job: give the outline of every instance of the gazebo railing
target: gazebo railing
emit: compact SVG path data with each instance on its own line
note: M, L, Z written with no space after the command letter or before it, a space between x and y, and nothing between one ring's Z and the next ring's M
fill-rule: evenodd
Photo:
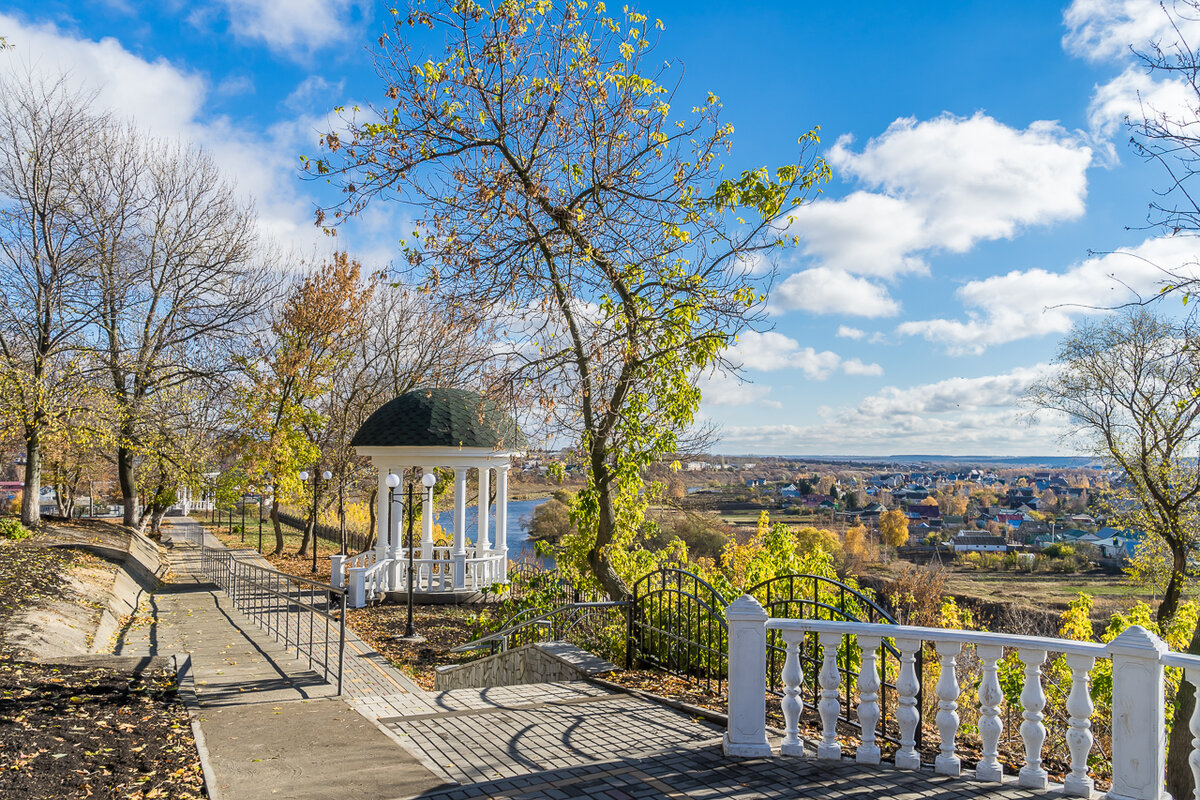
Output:
M431 558L421 558L422 548L414 548L412 563L414 592L429 593L446 593L460 591L479 591L488 586L505 580L504 568L507 555L498 551L488 551L476 556L474 547L468 547L465 555L454 555L452 547L434 546ZM385 592L407 592L409 561L407 548L402 548L398 557L379 559L376 551L366 551L350 558L334 556L331 584L348 588L351 607L360 607L382 597ZM459 565L461 560L461 578Z

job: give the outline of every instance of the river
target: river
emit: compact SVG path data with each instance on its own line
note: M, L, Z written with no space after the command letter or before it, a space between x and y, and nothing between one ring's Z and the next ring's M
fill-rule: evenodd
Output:
M541 498L532 500L508 501L508 546L510 563L525 558L534 559L534 544L529 537L529 526L534 510L550 498ZM477 506L467 506L465 515L467 541L473 543L477 535L477 524L478 510ZM443 511L438 513L435 522L448 532L453 532L453 511ZM495 506L490 511L489 540L495 545Z

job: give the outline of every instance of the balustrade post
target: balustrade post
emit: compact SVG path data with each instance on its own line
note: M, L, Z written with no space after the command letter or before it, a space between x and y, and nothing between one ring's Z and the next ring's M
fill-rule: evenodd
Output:
M766 623L769 617L759 602L749 595L743 595L731 603L726 610L728 629L728 720L723 742L723 751L727 756L748 757L770 757L772 753L766 735Z
M940 660L941 673L935 688L938 699L938 709L935 720L939 731L939 754L935 759L935 773L956 776L961 775L961 762L955 753L955 739L960 720L957 701L960 689L956 674L956 659L961 650L961 643L957 642L942 641L935 644Z
M876 730L880 716L879 693L881 688L876 657L877 652L881 645L881 636L858 636L857 641L861 651L861 664L858 682L859 702L857 713L861 730L861 742L856 752L856 762L866 764L880 764L881 750L876 743Z
M900 747L895 756L895 764L900 769L920 769L920 755L915 748L915 738L917 727L920 721L920 711L917 707L917 694L920 688L920 679L915 670L915 656L921 645L920 639L901 639L897 638L895 644L900 653L900 672L897 682L898 706L896 714L900 735Z
M366 598L366 576L367 568L361 567L350 568L350 589L349 606L356 608L365 607L367 603Z
M840 633L823 631L818 636L822 650L822 665L818 677L821 699L817 705L822 723L822 740L817 747L817 757L823 759L839 759L841 755L841 747L836 738L836 726L841 704L839 699L840 675L837 663L837 652L841 637Z
M1094 739L1092 734L1090 717L1094 709L1089 690L1089 672L1095 664L1095 657L1077 654L1067 654L1064 659L1071 670L1072 682L1066 705L1069 716L1067 739L1070 756L1071 772L1064 780L1063 794L1089 798L1094 788L1094 782L1088 774L1088 758Z
M976 768L976 779L987 781L1002 781L1003 769L998 760L998 745L1003 729L1003 722L999 708L1004 696L998 680L997 663L1003 656L1003 647L999 645L981 645L976 646L976 653L981 663L982 677L978 692L981 714L978 725L982 744L982 757Z
M1167 797L1164 784L1166 745L1164 697L1164 674L1160 659L1168 648L1162 640L1141 626L1130 626L1106 646L1113 665L1112 750L1113 784L1106 796L1109 800L1162 800Z
M1041 685L1041 666L1047 658L1047 651L1021 648L1017 653L1025 668L1025 681L1020 697L1023 710L1023 721L1019 728L1025 751L1025 763L1018 773L1018 784L1029 788L1044 789L1048 786L1048 774L1042 767L1041 751L1046 737L1046 730L1042 721L1046 698Z
M1188 760L1193 776L1193 800L1200 800L1200 702L1195 702L1193 706L1193 712L1189 722L1189 730L1193 737L1191 744L1192 750ZM1200 701L1200 668L1186 668L1185 673L1186 680L1193 686L1195 698Z
M804 640L804 633L789 631L783 634L786 645L784 665L781 674L784 695L781 701L781 708L785 722L785 737L781 745L781 754L787 756L804 756L803 742L799 736L799 723L803 710L803 672L799 655L800 648Z
M331 585L338 588L344 588L345 584L344 566L348 556L341 554L336 554L331 556Z

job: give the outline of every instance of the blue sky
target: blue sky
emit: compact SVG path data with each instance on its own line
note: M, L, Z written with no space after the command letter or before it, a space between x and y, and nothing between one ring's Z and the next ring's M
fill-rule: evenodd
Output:
M1168 111L1187 101L1177 87L1146 75L1127 50L1164 35L1166 21L1155 0L1079 0L1063 6L1048 2L855 3L802 3L658 2L640 7L666 24L657 52L685 69L680 98L718 94L737 133L730 167L741 169L794 161L797 135L818 124L835 179L795 223L802 246L775 259L779 274L770 303L774 331L746 335L730 355L744 365L745 385L721 374L707 377L703 414L721 426L724 452L887 455L892 453L1035 454L1062 452L1059 420L1032 420L1016 403L1022 389L1045 370L1059 339L1086 310L1128 299L1127 285L1152 294L1159 275L1123 249L1173 267L1193 259L1194 241L1137 229L1163 175L1131 154L1121 120L1143 100ZM302 251L329 248L310 223L318 186L297 179L296 155L314 152L315 133L333 105L377 100L379 88L365 51L383 22L384 6L341 0L246 0L0 3L0 31L14 46L4 68L68 69L98 100L161 134L198 140L256 198L265 234ZM398 211L377 205L346 229L338 242L371 263L387 263L407 222Z

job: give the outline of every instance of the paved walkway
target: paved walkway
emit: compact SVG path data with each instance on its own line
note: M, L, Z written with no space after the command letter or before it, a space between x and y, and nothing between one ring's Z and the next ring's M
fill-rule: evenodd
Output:
M123 652L191 652L202 730L216 775L218 800L267 797L324 798L459 800L474 798L632 800L636 798L770 798L934 800L1033 800L1049 793L891 768L804 759L727 760L721 752L719 727L646 700L581 682L424 692L348 630L343 699L329 697L333 690L317 674L231 606L224 593L198 576L194 547L183 540L198 540L199 526L176 520L176 545L169 550L174 578L154 599L157 622L139 639L131 636ZM258 561L251 550L238 556ZM221 547L211 536L205 544Z

